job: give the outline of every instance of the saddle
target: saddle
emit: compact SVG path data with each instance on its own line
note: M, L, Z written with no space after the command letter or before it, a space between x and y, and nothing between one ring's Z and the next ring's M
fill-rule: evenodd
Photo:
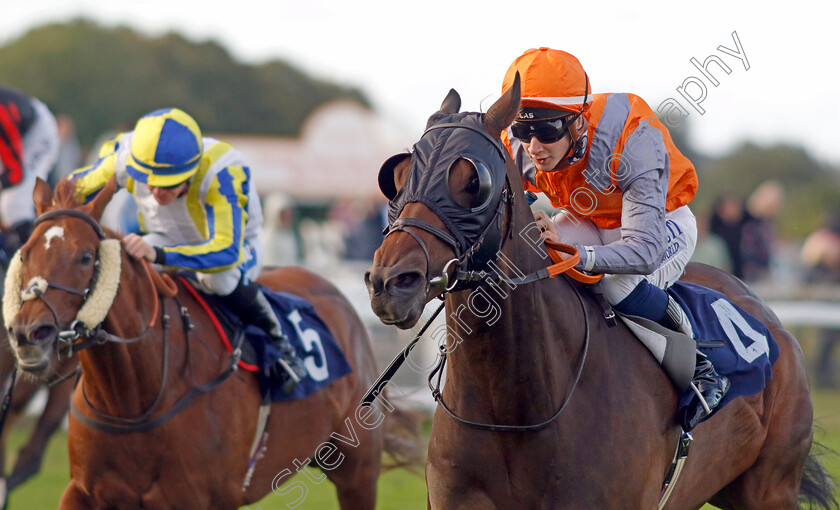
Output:
M660 364L680 395L680 408L690 404L693 394L689 388L696 362L696 349L706 355L720 374L730 379L731 388L720 403L704 421L714 414L734 398L756 394L764 389L767 382L772 379L772 367L779 355L779 347L768 328L757 319L736 305L724 294L696 284L679 281L667 290L679 303L687 315L697 338L693 339L679 332L673 331L645 318L618 314L621 319Z
M285 393L282 389L284 379L273 375L274 371L268 370L280 354L266 332L253 325L246 325L231 311L226 308L218 297L199 291L190 276L178 275L181 282L209 315L228 352L232 353L238 349L241 355L238 367L258 375L262 397L273 402L301 398L321 389L352 371L347 359L327 326L320 318L309 302L292 294L276 292L263 286L262 290L266 296L291 343L303 361L309 376L296 385L292 393Z

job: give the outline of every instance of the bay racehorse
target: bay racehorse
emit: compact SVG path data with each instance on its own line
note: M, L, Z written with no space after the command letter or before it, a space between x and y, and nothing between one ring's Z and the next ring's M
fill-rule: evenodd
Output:
M41 375L37 378L12 374L16 367L16 359L7 340L5 325L0 333L0 395L5 395L14 386L11 399L1 431L0 444L0 465L4 468L0 477L0 507L5 509L10 493L40 471L44 455L50 439L63 421L69 409L69 397L73 390L78 363L75 358L64 358L52 367L52 373ZM34 399L37 393L42 389L46 390L46 402L30 431L27 441L19 450L10 474L5 475L6 444L9 431L16 419L20 417Z
M40 372L50 365L57 345L75 339L74 331L82 333L72 346L81 365L81 379L73 395L68 434L71 480L60 501L59 509L233 509L258 500L315 459L335 485L341 509L373 510L383 449L394 449L385 432L394 407L384 399L372 408L358 409L356 402L377 374L366 330L349 302L326 280L301 268L282 268L265 272L259 281L276 290L292 293L309 301L334 335L353 371L306 398L271 404L265 443L256 443L261 399L256 375L234 370L236 358L227 352L206 311L190 292L142 262L127 256L112 232L102 229L98 221L115 188L113 180L88 205L76 204L72 182L62 181L53 196L46 182L38 181L33 196L39 217L31 237L21 250L17 277L7 276L4 315L9 317L10 339L22 368ZM403 438L395 438L394 444L404 448ZM17 304L8 298L20 294Z
M521 178L497 138L513 120L520 103L519 77L514 84L486 113L458 113L461 99L452 89L411 154L397 155L384 163L378 180L390 203L390 229L365 277L374 311L384 323L408 329L417 322L426 303L445 294L447 370L432 427L426 467L429 509L657 509L665 474L671 464L681 430L675 417L679 397L658 363L622 323L609 328L600 305L582 285L569 278L539 272L552 263L541 242L534 242L533 216L523 193ZM767 307L738 280L711 267L693 265L684 278L720 290L770 328L781 350L768 386L756 395L738 398L693 430L694 443L665 509L699 509L706 501L725 509L793 509L801 497L820 508L836 508L830 480L819 462L809 454L812 443L812 405L800 347Z

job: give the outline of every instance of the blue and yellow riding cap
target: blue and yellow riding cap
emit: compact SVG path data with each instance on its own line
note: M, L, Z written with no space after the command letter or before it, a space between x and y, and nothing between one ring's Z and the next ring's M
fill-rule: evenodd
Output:
M175 186L187 180L196 173L202 154L202 137L199 127L193 118L182 110L175 108L167 108L154 111L139 119L134 129L127 166L128 174L134 179L153 187L166 187Z

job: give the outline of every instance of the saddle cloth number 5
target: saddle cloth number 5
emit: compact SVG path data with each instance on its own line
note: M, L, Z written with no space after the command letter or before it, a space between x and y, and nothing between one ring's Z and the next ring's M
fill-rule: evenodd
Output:
M725 333L740 357L749 363L751 363L760 356L765 354L769 356L769 346L766 336L754 330L733 305L728 301L724 299L719 299L711 304ZM754 341L750 346L745 346L736 330L736 326L747 337Z
M325 381L329 376L329 370L327 366L326 357L321 338L317 331L311 328L301 329L302 318L298 310L293 310L287 317L292 324L307 353L313 353L314 350L319 354L321 365L316 364L314 353L304 357L304 365L311 378L315 381Z

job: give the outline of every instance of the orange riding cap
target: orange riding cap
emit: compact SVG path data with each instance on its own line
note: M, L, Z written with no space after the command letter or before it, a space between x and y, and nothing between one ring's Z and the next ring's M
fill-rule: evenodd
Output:
M557 109L567 112L579 112L585 99L588 104L592 97L591 88L584 70L577 58L566 52L543 47L543 48L527 50L511 64L503 80L503 90L507 90L513 83L516 73L520 73L522 98L521 107L529 107Z

